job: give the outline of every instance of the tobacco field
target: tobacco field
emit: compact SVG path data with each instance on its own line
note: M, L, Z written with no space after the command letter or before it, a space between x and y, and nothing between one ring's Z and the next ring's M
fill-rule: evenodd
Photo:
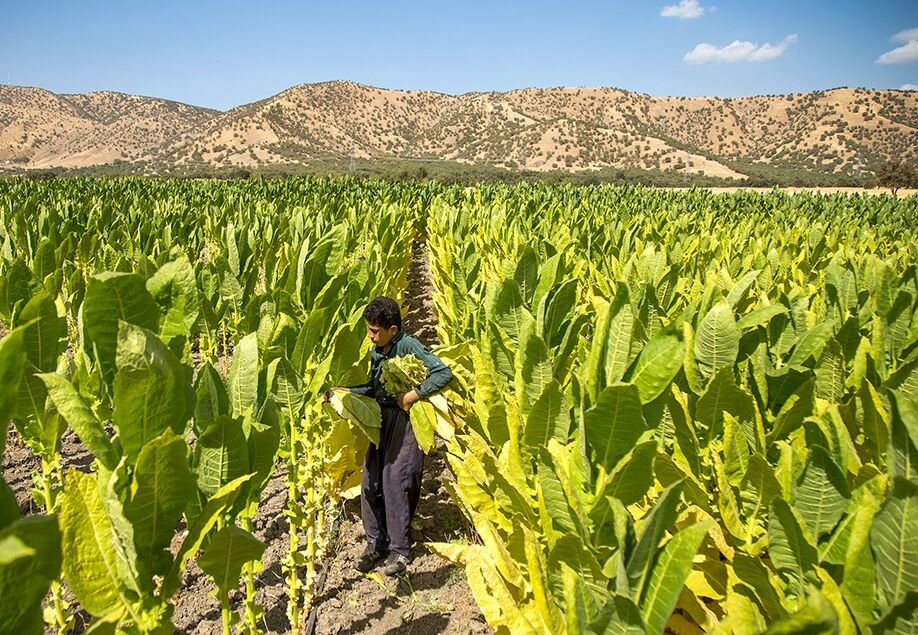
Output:
M438 354L455 372L449 388L410 409L421 448L442 455L449 477L441 484L469 527L463 538L425 542L424 548L460 569L488 628L498 633L918 633L918 197L656 190L642 187L517 185L444 186L437 183L304 179L238 181L112 179L0 180L0 444L24 448L35 460L25 509L10 484L0 480L0 633L172 633L192 565L209 579L222 633L263 633L272 610L257 582L268 552L278 552L284 632L308 633L344 502L359 495L360 467L366 445L378 438L379 410L371 400L327 389L366 382L370 348L361 312L370 299L383 294L411 304L408 271L413 255L427 258ZM288 532L264 540L265 500L277 496ZM387 369L387 380L410 388L418 370L409 363ZM82 449L78 465L62 458L62 446L72 441Z

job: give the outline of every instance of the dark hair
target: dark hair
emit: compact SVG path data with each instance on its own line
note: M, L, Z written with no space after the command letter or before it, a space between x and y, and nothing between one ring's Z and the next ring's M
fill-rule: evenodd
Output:
M393 299L386 297L377 297L370 301L364 310L363 317L369 324L385 328L396 326L401 330L402 326L401 313L398 303Z

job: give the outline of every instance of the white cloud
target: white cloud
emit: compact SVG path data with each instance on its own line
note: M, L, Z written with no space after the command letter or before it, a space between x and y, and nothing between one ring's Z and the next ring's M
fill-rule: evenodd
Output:
M673 17L681 19L688 19L697 18L703 16L705 12L705 7L701 6L698 0L680 0L679 4L664 6L660 13L661 17Z
M914 39L908 41L902 46L886 52L879 56L874 62L878 64L890 64L911 62L918 61L918 39ZM907 30L902 33L907 33Z
M760 46L752 42L736 40L724 47L719 47L706 43L699 44L691 51L685 54L684 59L687 63L698 64L715 61L732 63L741 62L761 62L773 60L781 56L789 46L797 41L797 34L790 34L779 43L774 45L767 43Z
M914 84L906 83L901 86L899 90L918 91L918 85Z
M918 40L918 28L911 28L899 32L890 39L895 42L906 43L913 40Z

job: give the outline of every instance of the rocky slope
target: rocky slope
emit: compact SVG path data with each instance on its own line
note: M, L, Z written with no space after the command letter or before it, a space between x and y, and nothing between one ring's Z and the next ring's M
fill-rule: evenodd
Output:
M198 164L247 167L277 163L301 163L332 158L422 158L537 170L579 170L609 167L689 171L713 176L740 177L743 164L758 162L781 168L856 173L891 157L915 158L918 141L918 91L839 89L798 94L726 98L654 97L613 88L556 88L450 95L425 91L386 90L344 81L297 85L272 97L222 112L151 98L111 93L56 95L42 89L0 86L0 165L7 160L26 167L72 167L107 163L117 159L148 162L155 167Z

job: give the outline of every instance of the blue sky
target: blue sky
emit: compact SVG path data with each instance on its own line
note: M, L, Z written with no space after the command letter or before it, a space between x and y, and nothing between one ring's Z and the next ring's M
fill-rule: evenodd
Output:
M386 88L434 90L453 94L540 86L613 86L654 95L709 95L734 96L798 92L846 85L885 89L918 84L918 0L826 1L675 0L532 2L429 1L425 2L259 2L164 1L29 2L0 0L0 82L42 87L60 93L111 90L166 98L223 110L269 96L296 84L343 78Z

